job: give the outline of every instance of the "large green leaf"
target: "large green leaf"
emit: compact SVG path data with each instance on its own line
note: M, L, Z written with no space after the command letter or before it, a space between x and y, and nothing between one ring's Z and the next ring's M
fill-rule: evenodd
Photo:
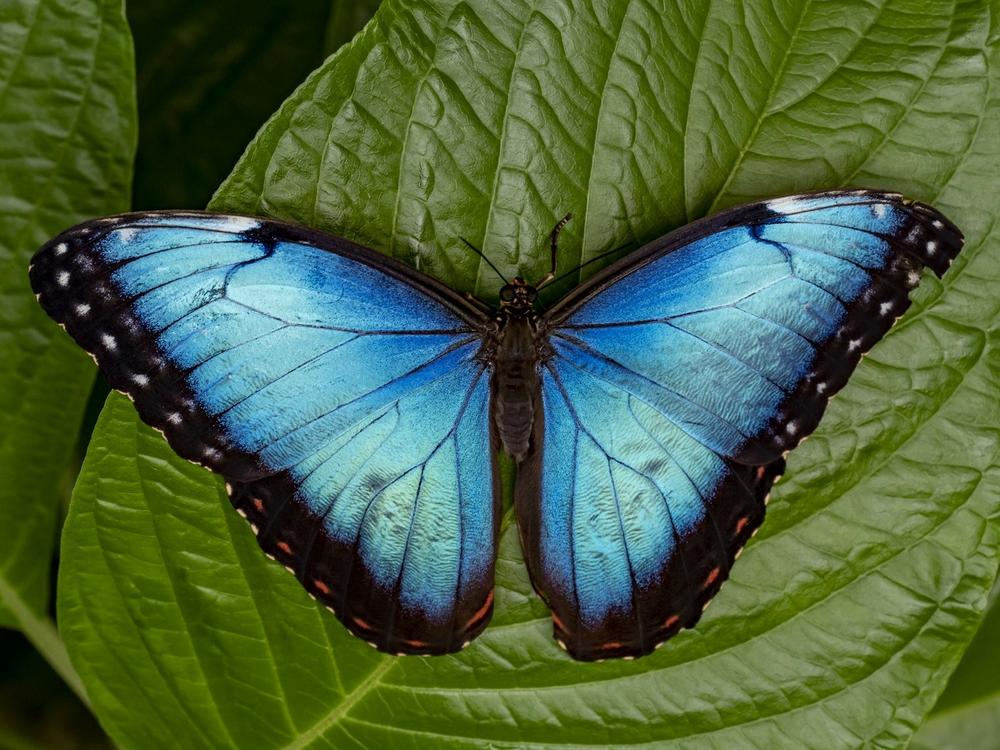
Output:
M40 310L28 285L27 268L31 255L48 237L85 218L126 209L135 139L132 47L120 0L6 0L0 4L0 318L0 526L6 533L0 548L0 625L29 628L47 603L58 508L94 370L90 361Z
M543 237L557 217L572 209L578 216L567 236L563 264L650 237L720 206L768 194L849 184L895 187L940 206L968 233L968 246L944 283L926 278L911 313L864 362L811 441L795 452L763 528L702 622L650 657L632 662L574 664L554 645L545 610L530 592L513 529L503 532L495 622L465 653L436 658L382 656L355 640L261 553L209 474L178 460L120 396L108 401L66 524L59 606L62 629L106 728L124 746L382 747L647 746L668 747L902 747L935 701L981 616L1000 555L1000 406L997 402L1000 247L992 185L1000 165L1000 109L997 104L996 4L891 0L829 4L764 0L747 3L616 2L600 3L387 0L362 35L309 78L256 138L213 205L295 219L359 239L489 298L498 285L456 239L478 243L506 269L537 273L544 264Z

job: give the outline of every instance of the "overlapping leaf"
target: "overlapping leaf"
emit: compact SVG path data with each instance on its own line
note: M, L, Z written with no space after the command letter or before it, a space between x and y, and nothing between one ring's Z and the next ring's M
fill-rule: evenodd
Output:
M503 534L495 622L466 652L449 658L386 657L351 639L277 566L267 563L208 473L177 460L118 396L109 402L78 488L65 538L60 623L105 725L120 744L137 747L577 747L902 747L933 704L978 621L997 567L1000 532L998 299L1000 240L991 186L1000 165L995 3L900 0L815 4L803 0L702 4L641 0L600 3L387 0L360 38L311 76L263 130L215 199L215 207L288 217L361 240L488 298L497 284L456 240L464 235L505 268L533 274L545 264L542 239L554 220L570 209L578 215L566 239L564 264L655 235L715 208L763 195L852 183L897 188L942 207L968 234L968 247L943 284L926 278L911 313L865 361L812 440L795 453L760 534L701 623L647 659L591 665L574 664L554 645L545 611L530 592L512 528Z
M0 548L0 625L26 627L25 620L42 611L47 601L57 514L78 433L81 417L93 377L93 364L47 318L36 303L27 280L27 266L32 253L53 234L85 218L125 210L128 204L135 136L134 83L131 41L119 0L49 0L11 0L0 5L0 345L0 527L8 532Z

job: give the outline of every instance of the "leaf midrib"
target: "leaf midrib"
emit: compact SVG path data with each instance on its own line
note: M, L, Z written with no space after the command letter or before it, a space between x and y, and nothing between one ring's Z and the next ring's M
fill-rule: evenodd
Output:
M379 685L386 674L397 665L397 657L386 656L380 664L341 702L309 728L300 734L291 742L283 746L280 750L302 750L310 745L314 741L322 737L326 731L337 724L357 704L369 693Z

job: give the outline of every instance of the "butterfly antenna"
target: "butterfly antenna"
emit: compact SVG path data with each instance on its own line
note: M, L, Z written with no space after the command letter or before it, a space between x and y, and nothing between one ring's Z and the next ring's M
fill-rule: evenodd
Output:
M549 284L559 283L558 282L592 264L600 261L609 256L617 253L628 248L631 244L626 244L600 254L587 261L582 263L547 282Z
M552 282L556 279L557 256L559 235L564 227L573 217L573 213L568 213L555 225L550 234L550 248L551 256L550 271L534 285L536 289L540 289Z
M510 283L500 271L481 250L477 248L464 238L460 237L460 240L470 249L486 262L486 264L504 281L505 285Z

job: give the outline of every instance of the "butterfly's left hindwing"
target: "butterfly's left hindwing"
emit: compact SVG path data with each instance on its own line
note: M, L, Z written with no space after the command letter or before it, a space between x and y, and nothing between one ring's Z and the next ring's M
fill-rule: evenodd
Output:
M903 312L925 266L942 275L962 246L961 233L937 211L892 194L858 191L795 196L740 208L684 228L643 248L575 290L546 314L541 327L550 353L542 369L542 423L535 432L532 452L519 471L516 498L525 551L534 584L553 610L556 636L577 659L646 654L680 628L692 625L728 574L734 557L763 519L765 497L784 466L783 455L814 430L830 397L842 387L862 356Z
M95 358L112 386L131 396L144 420L162 431L176 452L225 476L234 505L250 521L263 549L286 565L312 594L331 607L352 631L386 651L435 654L457 649L483 629L490 615L498 511L488 413L489 375L477 357L483 336L481 315L448 289L373 252L338 239L266 220L203 214L134 214L79 226L54 239L37 253L29 276L43 306Z

